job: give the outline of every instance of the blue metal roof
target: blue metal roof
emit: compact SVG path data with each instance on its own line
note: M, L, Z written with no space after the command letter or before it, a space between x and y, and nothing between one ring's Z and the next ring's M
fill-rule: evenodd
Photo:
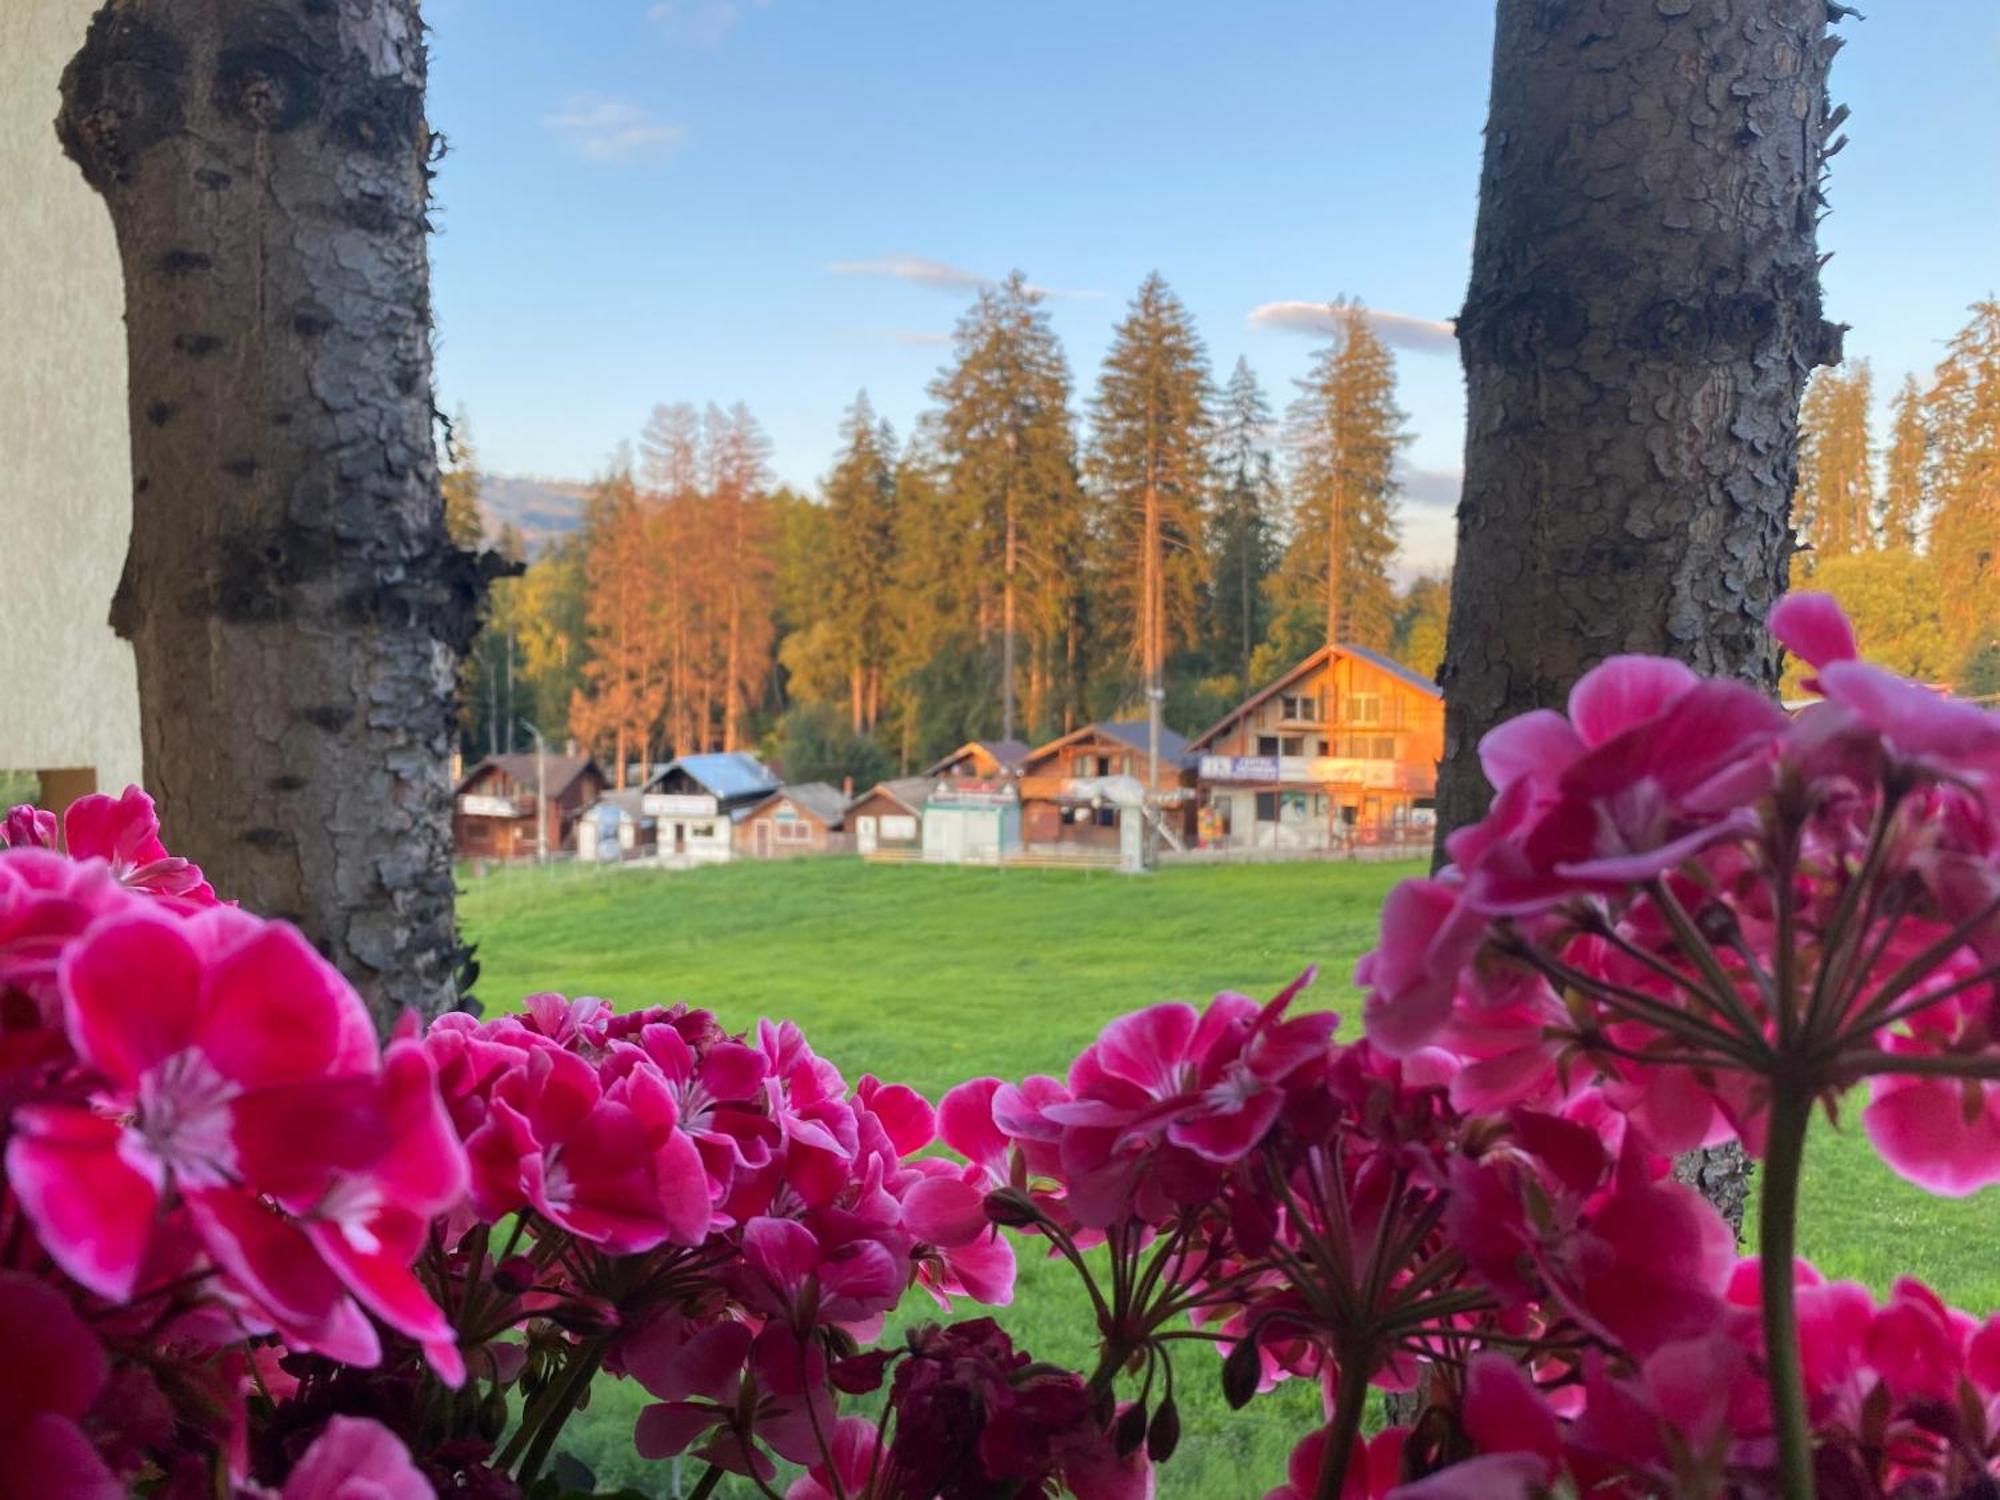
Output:
M662 777L678 768L722 801L765 794L778 790L779 779L753 755L746 752L711 752L678 757L661 773Z

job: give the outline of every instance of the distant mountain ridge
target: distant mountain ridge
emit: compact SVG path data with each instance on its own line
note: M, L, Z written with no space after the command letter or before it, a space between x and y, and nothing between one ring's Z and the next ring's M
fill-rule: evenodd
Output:
M530 557L539 555L547 546L580 528L590 485L578 481L481 473L478 500L489 538L496 538L504 527L510 526L523 537Z

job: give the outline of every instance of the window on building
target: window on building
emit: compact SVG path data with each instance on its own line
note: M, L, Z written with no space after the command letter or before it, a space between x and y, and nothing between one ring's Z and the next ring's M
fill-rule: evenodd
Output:
M1302 756L1304 752L1304 738L1300 736L1285 736L1280 741L1280 754L1286 756Z
M1378 693L1356 693L1349 696L1349 719L1353 724L1371 726L1381 723L1381 699Z
M1393 737L1384 736L1373 739L1373 755L1375 759L1391 760L1395 758L1396 752L1396 744Z
M1233 798L1228 794L1217 794L1211 802L1216 830L1219 836L1227 838L1232 830Z
M1332 754L1331 741L1323 737L1316 740L1316 754L1321 758L1329 758Z
M1276 823L1278 816L1278 794L1273 792L1260 792L1255 794L1256 812L1256 821L1263 823Z
M1112 807L1102 807L1095 810L1094 819L1096 826L1103 828L1112 828L1117 826L1117 810Z
M779 843L799 843L810 842L811 830L809 825L801 821L774 821L775 837Z
M1257 739L1257 754L1264 757L1275 756L1279 754L1279 740L1277 736L1261 735Z
M1301 722L1312 722L1318 720L1320 712L1318 695L1281 695L1280 702L1281 717L1286 721Z

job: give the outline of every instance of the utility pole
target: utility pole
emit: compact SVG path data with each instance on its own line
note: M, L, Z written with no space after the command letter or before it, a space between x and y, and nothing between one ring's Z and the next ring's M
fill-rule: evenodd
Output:
M1004 542L1002 704L1003 716L1002 739L1006 741L1014 738L1015 710L1015 578L1017 542L1013 497L1015 434L1011 427L1003 436L1007 457L1003 480Z
M537 864L546 864L547 856L546 741L541 731L530 721L521 718L518 723L533 736L536 746L536 775L537 779L536 812Z

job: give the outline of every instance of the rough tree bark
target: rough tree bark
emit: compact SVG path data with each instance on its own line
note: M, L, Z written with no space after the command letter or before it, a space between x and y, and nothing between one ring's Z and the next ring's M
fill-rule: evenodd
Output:
M1822 320L1816 235L1826 138L1846 112L1829 112L1825 85L1843 7L1815 0L1500 0L1471 284L1457 330L1468 383L1468 435L1443 683L1448 708L1439 793L1439 837L1481 815L1490 794L1476 759L1478 739L1503 718L1561 702L1582 672L1612 653L1653 652L1776 690L1778 663L1762 622L1788 582L1799 398L1811 369L1839 358L1840 330ZM1682 1165L1740 1225L1746 1168L1713 1155Z
M446 531L433 443L426 207L432 140L424 118L425 60L417 0L108 0L63 77L59 137L112 213L126 286L135 520L111 624L136 650L147 776L174 848L201 863L219 890L255 911L296 921L345 970L384 1019L409 1006L431 1014L451 1003L460 948L454 928L447 764L457 661L471 639L490 561L456 549Z

